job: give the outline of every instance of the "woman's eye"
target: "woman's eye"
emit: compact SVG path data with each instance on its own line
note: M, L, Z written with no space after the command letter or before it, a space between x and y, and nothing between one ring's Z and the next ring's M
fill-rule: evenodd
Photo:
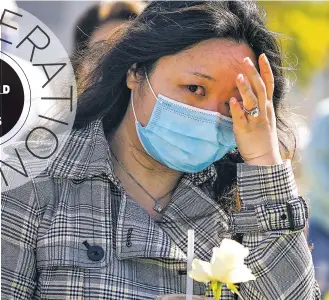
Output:
M191 92L200 96L205 96L205 88L201 86L197 85L190 85L188 86L187 87L190 92Z

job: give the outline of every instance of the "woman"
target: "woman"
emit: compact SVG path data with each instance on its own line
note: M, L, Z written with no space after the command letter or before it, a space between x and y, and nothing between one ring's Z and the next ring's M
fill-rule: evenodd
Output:
M185 293L187 240L187 229L195 229L195 257L209 261L214 246L219 246L224 237L233 237L251 250L246 262L258 280L240 285L240 293L246 299L320 299L310 252L303 233L308 217L306 202L298 196L289 159L281 158L278 137L283 145L287 130L279 116L279 109L283 99L285 84L280 53L272 33L265 28L255 2L184 2L150 2L139 17L129 23L102 58L87 82L87 88L80 98L75 127L65 149L51 162L47 171L27 185L4 195L2 280L4 297L21 299L33 297L37 299L153 299L156 295ZM194 295L205 294L205 285L194 282ZM240 209L236 210L232 194L236 183ZM237 299L235 295L224 288L221 299Z

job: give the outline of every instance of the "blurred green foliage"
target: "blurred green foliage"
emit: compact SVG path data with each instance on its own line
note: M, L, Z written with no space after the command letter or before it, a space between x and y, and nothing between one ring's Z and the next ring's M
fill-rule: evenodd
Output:
M279 39L284 53L289 57L288 62L294 65L298 62L296 74L298 78L297 83L305 87L314 73L314 72L322 68L329 67L329 1L259 1L259 4L264 7L267 14L267 27L274 31L281 33L287 38L283 39Z

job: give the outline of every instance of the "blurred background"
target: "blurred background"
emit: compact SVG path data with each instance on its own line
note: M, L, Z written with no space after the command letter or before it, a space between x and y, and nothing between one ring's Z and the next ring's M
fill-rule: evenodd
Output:
M309 196L311 206L311 218L309 236L309 244L314 244L313 255L317 278L323 293L323 299L329 299L328 293L329 287L329 165L329 122L325 121L321 123L316 121L329 118L329 102L321 102L324 98L329 98L329 1L324 1L259 1L267 13L268 27L274 31L281 33L280 43L286 56L285 61L286 65L294 66L296 71L289 71L288 75L292 83L291 89L287 97L287 103L296 115L295 124L298 124L299 137L297 143L298 151L294 162L295 170L301 194ZM88 35L93 37L88 41L100 40L106 37L99 31L100 25L97 15L107 22L111 21L111 9L104 4L100 5L97 1L17 1L18 6L31 13L41 20L55 33L70 54L75 49L77 40L89 40ZM114 22L106 28L106 33L127 17L123 13L121 20L116 15ZM137 15L140 8L133 7ZM307 152L311 158L307 160ZM314 160L319 157L319 161Z

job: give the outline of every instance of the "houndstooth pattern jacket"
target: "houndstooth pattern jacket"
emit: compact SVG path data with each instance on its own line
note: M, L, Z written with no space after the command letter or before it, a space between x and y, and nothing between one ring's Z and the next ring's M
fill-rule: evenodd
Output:
M302 229L307 225L308 209L304 200L298 196L290 161L274 166L249 166L245 164L238 164L238 192L242 202L241 211L227 214L218 203L213 200L209 187L216 177L215 167L211 166L200 173L184 175L174 193L161 221L155 221L132 199L125 192L114 173L108 144L102 125L102 119L97 119L81 129L72 131L69 139L60 155L50 161L47 169L28 183L8 192L2 193L2 250L1 299L99 299L140 300L153 299L158 295L184 293L186 288L187 236L188 229L195 229L195 257L210 261L213 247L220 245L223 238L229 238L236 234L242 235L242 244L251 250L245 261L258 279L240 285L240 292L244 299L261 300L275 300L279 299L302 300L320 299L320 292L314 277L314 268L310 252ZM237 296L224 287L222 294L222 300L237 300ZM206 285L194 282L194 295L205 294Z

